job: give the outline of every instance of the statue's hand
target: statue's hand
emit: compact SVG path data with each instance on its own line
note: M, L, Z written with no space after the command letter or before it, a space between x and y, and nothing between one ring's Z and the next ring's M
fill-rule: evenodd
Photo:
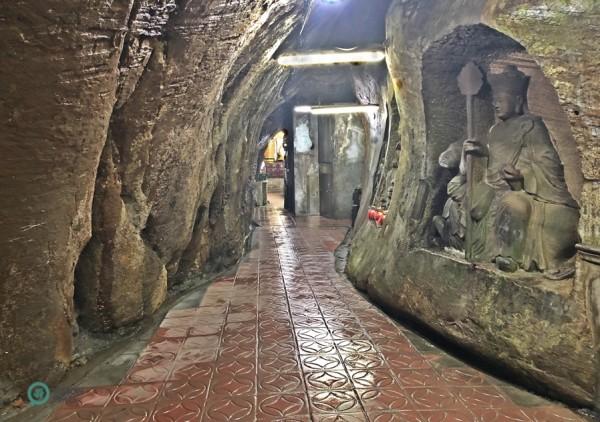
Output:
M502 169L502 175L503 179L507 181L513 191L518 191L523 190L524 184L524 179L523 175L520 170L518 170L515 166L511 164L506 164Z
M473 139L468 139L464 141L463 146L463 150L465 154L469 154L477 156L483 156L487 155L487 150L485 146L481 142L475 138L471 138Z

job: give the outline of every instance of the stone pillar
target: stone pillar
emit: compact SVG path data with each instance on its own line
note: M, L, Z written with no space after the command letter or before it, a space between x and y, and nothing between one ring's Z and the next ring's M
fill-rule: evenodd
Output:
M318 128L317 119L309 114L301 113L294 113L294 122L295 140L294 145L295 153L294 158L295 192L296 215L320 215L320 208L319 172L318 155L318 139L317 132Z

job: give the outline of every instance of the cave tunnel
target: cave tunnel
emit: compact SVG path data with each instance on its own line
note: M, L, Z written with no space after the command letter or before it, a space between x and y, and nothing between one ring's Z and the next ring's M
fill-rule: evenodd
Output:
M0 13L0 125L0 421L284 421L539 422L600 420L600 112L599 37L600 3L594 1L406 0L25 0L6 3Z

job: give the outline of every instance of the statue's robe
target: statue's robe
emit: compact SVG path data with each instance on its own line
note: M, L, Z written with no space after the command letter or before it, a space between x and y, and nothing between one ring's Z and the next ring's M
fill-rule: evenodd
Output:
M466 214L463 205L466 192L466 180L463 174L459 174L452 179L448 185L447 192L449 197L445 205L441 216L445 222L445 227L444 240L452 247L459 250L464 249L464 242L466 226Z
M574 246L578 240L577 227L579 216L578 206L568 190L564 175L564 169L547 129L540 117L529 115L522 115L496 124L491 128L488 139L488 161L485 180L474 187L471 211L474 227L471 247L475 258L489 261L499 256L511 258L527 271L550 271L560 269L574 253ZM521 190L513 190L503 177L502 169L510 163L522 173L524 182Z

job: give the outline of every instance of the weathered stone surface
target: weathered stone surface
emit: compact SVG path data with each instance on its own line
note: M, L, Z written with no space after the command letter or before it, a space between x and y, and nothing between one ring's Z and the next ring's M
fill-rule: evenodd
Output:
M122 201L122 222L107 236L106 220L115 209L110 195L97 192L95 204L94 235L80 262L78 282L81 297L90 296L93 303L108 290L112 298L93 320L107 319L102 329L110 329L142 318L145 306L151 313L154 306L145 300L141 280L133 280L130 274L143 274L147 297L156 300L157 292L163 289L165 274L171 280L192 270L199 271L209 259L213 266L231 265L240 255L251 209L245 198L250 186L250 167L263 115L276 105L276 96L286 72L273 73L273 63L268 73L266 67L273 53L292 28L299 13L295 5L239 8L229 14L229 5L215 2L213 7L190 7L185 11L173 12L172 19L164 19L170 4L161 7L163 19L153 25L149 34L146 26L147 6L140 6L127 38L121 65L120 95L109 132L108 152L102 162L97 184L112 184L118 199ZM112 255L92 263L86 256L98 255L95 246ZM87 291L87 286L95 286L94 274L101 274L98 291ZM110 315L112 306L123 307L124 315ZM263 98L255 97L247 97L254 89L261 93ZM104 166L115 167L114 172L102 172ZM271 80L270 84L260 84L261 77ZM83 320L92 309L83 308ZM230 207L224 208L225 198L229 199ZM169 37L168 43L161 39L161 34ZM220 235L210 240L216 229ZM124 296L114 293L122 288ZM117 287L130 282L129 288ZM115 266L112 272L106 269Z
M474 267L462 259L420 249L413 251L394 262L394 275L403 282L369 283L367 290L385 304L426 322L429 326L463 346L499 362L509 368L517 367L537 382L552 385L561 397L584 398L591 402L596 379L593 371L595 355L586 308L585 290L573 288L574 280L555 282L538 280L525 274L520 278L503 274L490 267Z
M231 265L239 258L249 227L252 166L263 119L280 103L279 92L288 74L270 59L305 14L305 1L224 1L127 0L112 2L43 1L12 2L0 14L2 28L0 81L6 89L0 102L3 118L0 185L5 201L0 214L0 332L0 389L22 388L35 378L53 382L70 363L75 321L73 296L84 325L95 330L105 330L131 323L153 312L165 298L168 279L172 284L190 272Z
M3 93L0 103L1 126L0 187L3 196L0 214L0 326L0 395L16 383L21 387L35 377L54 381L71 361L73 313L73 271L80 253L90 236L92 199L97 168L115 98L123 29L126 25L133 1L104 2L92 1L83 6L80 2L58 0L45 2L28 1L7 3L0 14L1 54L0 78Z
M583 93L575 87L584 85L586 91L598 92L600 81L597 77L598 57L589 41L598 37L598 28L590 19L597 19L599 9L595 2L582 1L575 6L558 1L501 1L465 0L451 1L393 1L387 19L388 47L388 66L401 120L399 131L401 150L392 200L385 226L379 230L369 223L359 228L353 240L347 271L357 285L390 308L415 317L457 343L509 368L515 373L555 393L590 406L598 405L598 383L600 368L598 360L597 289L594 272L579 265L576 278L553 284L521 274L510 277L484 268L470 267L446 252L433 252L431 228L432 210L439 210L445 200L444 188L450 176L439 169L437 158L449 143L465 139L466 121L462 104L452 102L455 81L461 67L472 58L484 64L519 53L519 43L538 64L555 90L573 135L560 134L569 157L564 159L574 169L579 159L568 144L574 138L581 154L582 168L570 174L572 193L581 192L582 215L580 229L583 238L596 245L598 221L595 183L597 163L594 129L598 102L589 100L596 94ZM440 69L434 53L445 42L454 43L456 49L447 56L446 69ZM468 36L479 27L490 32L491 38ZM476 111L490 113L476 103ZM481 42L481 49L472 43Z

